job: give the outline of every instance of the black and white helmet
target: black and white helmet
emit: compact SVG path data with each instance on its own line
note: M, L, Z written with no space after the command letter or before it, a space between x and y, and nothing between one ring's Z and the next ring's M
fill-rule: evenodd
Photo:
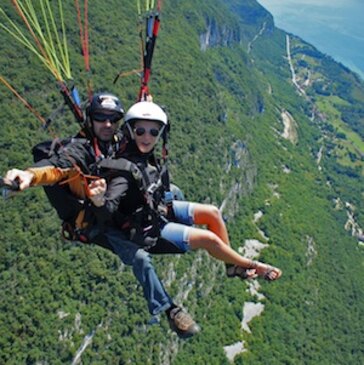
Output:
M124 109L121 102L119 98L114 95L110 93L98 93L93 96L90 104L87 109L87 114L91 119L97 113L101 113L106 111L109 112L113 112L119 115L121 120L124 115Z

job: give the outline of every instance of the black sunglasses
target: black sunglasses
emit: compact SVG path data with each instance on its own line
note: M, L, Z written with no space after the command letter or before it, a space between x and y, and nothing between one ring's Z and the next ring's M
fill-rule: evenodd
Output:
M110 123L114 124L121 120L122 116L121 116L118 114L110 114L96 113L92 115L92 120L96 121L94 122L98 122L102 123L107 121L107 119Z
M156 137L159 135L159 129L153 128L147 130L143 127L138 127L134 129L134 133L135 132L137 136L141 136L148 132L151 136Z

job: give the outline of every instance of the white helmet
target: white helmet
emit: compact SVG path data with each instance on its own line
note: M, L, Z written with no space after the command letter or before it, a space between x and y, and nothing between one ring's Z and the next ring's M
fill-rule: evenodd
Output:
M159 122L163 126L167 126L168 122L168 118L166 114L161 107L154 103L149 101L142 101L132 105L125 115L124 119L125 123L130 124L137 120L145 120Z

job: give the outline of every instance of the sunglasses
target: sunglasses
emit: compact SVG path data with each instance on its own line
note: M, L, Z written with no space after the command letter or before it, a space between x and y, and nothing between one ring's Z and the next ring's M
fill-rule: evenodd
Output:
M121 120L122 117L118 114L110 114L96 113L92 115L92 119L93 121L102 123L108 121L113 124L114 124Z
M156 137L159 135L160 130L156 128L152 128L148 130L147 130L143 127L138 127L134 129L134 131L137 136L141 136L148 132L151 136Z

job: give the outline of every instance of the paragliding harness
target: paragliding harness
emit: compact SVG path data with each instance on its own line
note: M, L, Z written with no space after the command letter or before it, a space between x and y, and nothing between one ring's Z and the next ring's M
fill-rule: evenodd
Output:
M74 241L79 241L83 243L90 243L90 239L89 235L92 228L95 218L87 207L90 203L86 200L79 200L69 189L68 184L56 185L43 187L49 201L56 211L59 217L62 221L62 225L61 232L64 239ZM74 142L84 145L91 143L88 139L77 136L60 140L46 141L38 144L32 148L33 159L37 167L41 167L49 164L49 159L58 153L60 148L65 146ZM99 159L98 154L100 153L98 149L94 147L95 153L95 160ZM115 142L115 150L119 148L119 143ZM92 169L96 168L96 162L95 165ZM120 137L116 139L120 140Z
M172 201L167 201L165 191L169 191L169 176L166 163L161 167L155 160L153 163L157 170L158 175L153 183L145 168L139 164L130 161L124 158L118 159L106 159L99 162L98 167L104 169L111 171L110 176L121 175L124 171L136 184L138 189L143 196L144 204L138 207L134 212L127 216L123 216L120 225L121 230L127 234L127 238L146 249L152 248L163 240L160 236L160 230L161 220L168 221L174 218L171 206Z
M49 201L56 211L58 216L62 221L62 236L67 240L78 240L82 242L88 242L87 236L76 229L76 221L79 216L81 220L82 211L84 210L84 202L73 195L66 184L62 186L58 184L52 186L45 186L43 187ZM48 165L48 160L53 156L57 154L60 146L64 146L75 141L75 138L69 138L61 140L46 141L38 144L32 148L33 159L37 167ZM81 143L87 143L86 139L77 139L77 141Z

